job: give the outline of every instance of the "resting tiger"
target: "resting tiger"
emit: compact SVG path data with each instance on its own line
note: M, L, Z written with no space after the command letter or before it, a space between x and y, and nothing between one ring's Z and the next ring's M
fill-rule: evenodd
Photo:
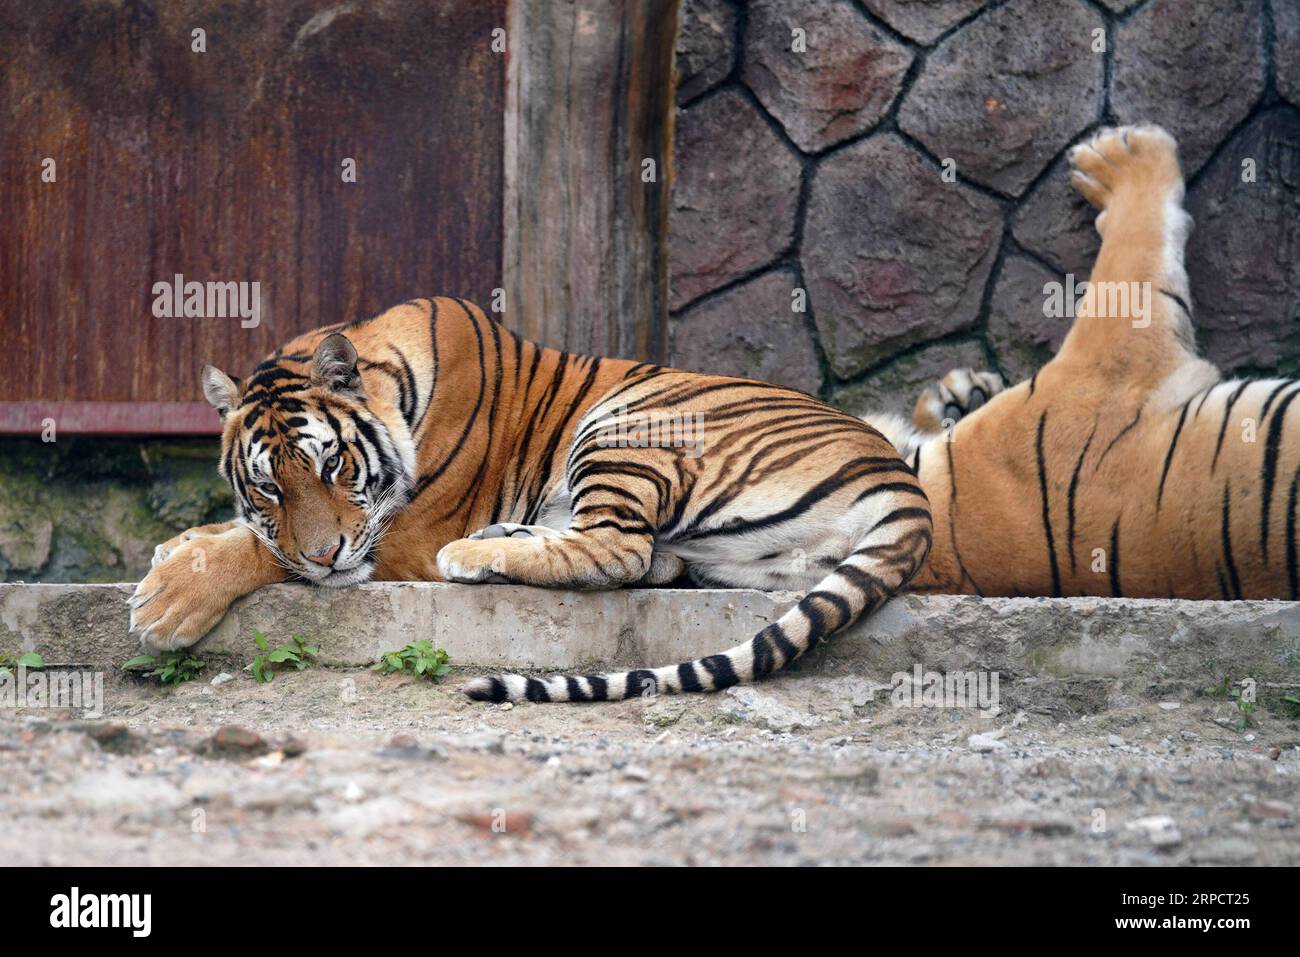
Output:
M872 415L868 427L806 396L764 384L560 353L525 342L458 299L411 302L373 319L309 333L268 359L242 384L206 367L204 393L225 417L221 470L236 490L238 520L191 530L163 545L132 600L132 626L152 648L182 647L203 636L238 596L291 576L331 586L376 579L502 580L567 588L663 583L685 572L702 585L812 589L788 614L736 649L677 666L605 676L478 679L466 689L479 699L597 700L657 691L713 690L776 671L898 590L1006 595L1108 595L1199 598L1297 597L1295 509L1300 480L1300 444L1286 418L1300 382L1227 382L1195 353L1183 252L1189 224L1174 141L1155 127L1103 131L1070 154L1072 182L1096 208L1102 245L1076 321L1056 357L1029 381L1004 390L995 374L957 370L921 396L911 421ZM624 449L603 443L610 422L638 414L704 414L703 455L682 447ZM1117 283L1151 291L1122 308L1105 292ZM203 547L209 574L191 574L192 550Z
M220 471L234 488L237 520L190 530L156 549L154 566L131 598L131 627L154 650L190 645L216 624L234 599L267 584L292 578L338 587L371 579L495 581L577 589L667 583L685 573L701 585L808 590L796 607L741 646L681 665L607 675L481 679L466 690L479 699L600 700L657 692L714 690L776 671L897 592L921 566L931 541L931 520L919 482L886 439L862 421L801 394L759 382L683 372L635 362L566 354L527 342L460 299L409 301L374 318L308 333L289 343L239 383L209 366L202 373L204 393L224 418Z

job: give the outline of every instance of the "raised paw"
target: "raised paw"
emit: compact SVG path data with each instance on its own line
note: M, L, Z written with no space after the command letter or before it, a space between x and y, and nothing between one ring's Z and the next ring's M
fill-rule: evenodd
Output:
M1071 148L1066 157L1072 169L1070 176L1072 185L1096 208L1106 210L1117 192L1131 190L1135 196L1145 194L1162 200L1172 192L1173 202L1181 202L1183 182L1177 156L1177 145L1172 136L1158 126L1143 125L1101 129L1086 141Z
M939 432L954 425L964 417L980 408L990 399L1006 387L1002 379L996 372L976 371L969 368L953 369L937 382L927 387L918 399L913 412L913 425L924 432Z

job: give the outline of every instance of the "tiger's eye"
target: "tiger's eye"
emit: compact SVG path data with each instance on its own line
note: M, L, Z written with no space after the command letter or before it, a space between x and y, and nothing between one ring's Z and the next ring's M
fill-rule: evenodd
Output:
M325 462L325 472L332 473L341 463L341 455L336 452Z

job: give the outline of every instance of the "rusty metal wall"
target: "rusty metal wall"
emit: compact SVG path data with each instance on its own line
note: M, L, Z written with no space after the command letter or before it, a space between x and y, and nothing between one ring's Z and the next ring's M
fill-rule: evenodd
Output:
M505 24L505 0L353 0L344 4L294 0L0 0L0 342L0 401L97 400L152 402L201 399L196 370L206 360L239 374L296 331L373 312L418 295L455 294L485 303L500 282L504 54L492 51L492 30ZM239 318L156 318L153 285L180 273L186 280L260 283L261 325L246 329ZM343 162L356 160L356 183L343 181ZM205 53L195 51L195 30L204 30Z

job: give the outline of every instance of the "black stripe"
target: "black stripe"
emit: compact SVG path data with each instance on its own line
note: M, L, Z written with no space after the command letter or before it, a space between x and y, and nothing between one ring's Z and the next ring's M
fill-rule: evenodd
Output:
M1233 556L1232 549L1230 527L1230 486L1225 484L1222 504L1221 527L1221 541L1232 587L1233 598L1241 599L1242 595L1239 576Z
M838 623L828 626L822 618L818 623L822 626L815 629L817 639L827 636L848 624L852 617L851 607L845 599L834 593L819 590L808 593L798 605L805 614L809 614L809 607L805 607L805 603L809 603L814 599L820 599L835 607L840 613L841 617Z
M551 699L548 691L545 685L541 680L534 678L528 678L526 686L526 696L529 701L538 702L549 702Z
M1292 391L1281 400L1269 425L1262 471L1262 484L1260 524L1261 556L1267 561L1267 548L1269 536L1269 518L1272 492L1275 481L1281 442L1281 433L1287 409L1296 396L1298 391Z
M479 387L475 405L469 417L466 421L459 437L443 461L433 470L420 478L415 489L412 499L418 498L429 487L438 480L466 446L466 441L480 414L487 387L487 376L485 358L485 346L481 330L477 322L470 321L476 336L478 352L477 360L480 378Z
M1263 424L1273 403L1281 392L1286 388L1294 383L1289 380L1283 382L1274 389L1269 395L1263 405L1259 418L1260 424Z
M725 654L718 654L700 659L698 663L704 667L709 673L715 690L720 690L738 684L739 680L735 672L729 657Z
M1096 472L1112 449L1126 434L1136 426L1142 415L1143 409L1139 408L1135 416L1110 442L1099 458L1094 470Z
M953 553L961 573L961 581L969 581L977 595L983 597L983 591L965 566L958 543L957 528L957 507L958 495L952 437L953 430L948 430L946 445L950 484L949 527Z
M1293 602L1298 599L1298 574L1296 548L1296 515L1297 493L1300 488L1300 469L1293 478L1289 491L1287 509L1286 546L1286 561L1290 598Z
M1123 597L1120 581L1119 566L1119 541L1118 534L1120 519L1117 517L1112 529L1110 540L1110 552L1108 558L1108 563L1111 591L1112 597Z
M1213 472L1216 466L1224 440L1231 410L1248 386L1253 383L1244 380L1232 394L1226 404L1221 425L1218 436L1214 455L1212 461L1211 471Z
M1166 296L1175 301L1190 318L1192 314L1189 306L1181 297L1174 293L1164 289L1161 289L1161 293Z
M574 701L585 701L586 697L579 679L574 676L566 676L565 680L569 700Z
M589 675L584 677L591 690L590 700L597 701L603 701L608 700L608 681L602 676Z
M1156 508L1159 512L1162 499L1163 490L1180 435L1183 428L1189 406L1190 398L1183 406L1169 447L1165 458L1158 487Z
M774 622L764 630L769 633L772 642L781 653L783 657L782 667L788 664L799 656L800 652L799 648L788 638L779 622Z
M775 667L775 658L773 649L767 637L766 628L756 634L750 642L751 653L753 660L753 674L755 678L761 678L771 674Z
M629 672L626 677L624 700L639 696L646 690L647 681L657 695L658 690L654 672L642 669Z
M678 665L678 677L682 690L689 692L696 692L704 690L700 682L693 662L684 662Z
M924 491L914 482L890 482L881 483L870 486L855 498L853 504L857 504L867 498L880 494L891 492L901 492L925 497Z
M508 696L505 683L499 678L494 676L488 679L489 685L486 690L472 690L468 692L469 697L474 700L498 703L506 701Z
M1052 581L1052 597L1061 597L1060 575L1055 552L1054 536L1051 524L1047 481L1043 443L1047 412L1043 411L1038 425L1036 441L1036 457L1042 506L1042 521L1045 533Z
M1067 501L1067 540L1072 574L1077 572L1075 545L1076 513L1075 506L1077 488L1083 463L1095 435L1097 426L1095 422L1093 429L1080 453L1074 469L1068 490Z

